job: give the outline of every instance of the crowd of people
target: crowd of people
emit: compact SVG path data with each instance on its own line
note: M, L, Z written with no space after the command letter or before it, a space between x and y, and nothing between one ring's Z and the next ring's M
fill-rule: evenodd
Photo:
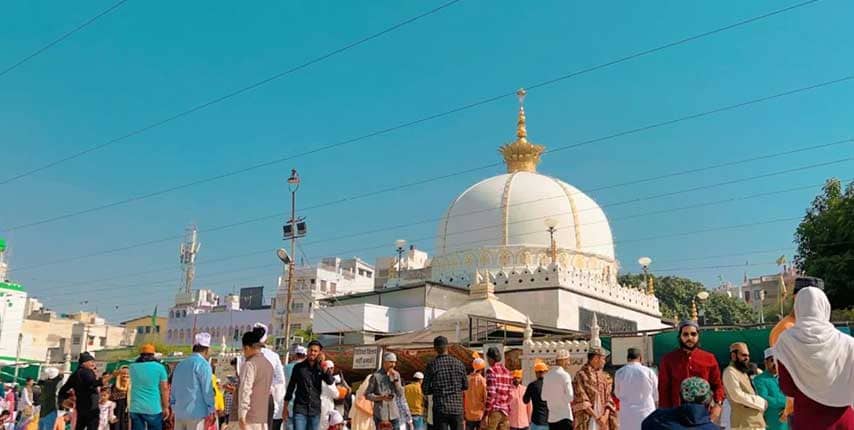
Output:
M219 382L210 357L211 335L196 333L191 355L170 368L158 360L154 345L143 345L136 361L113 372L98 375L94 357L86 351L80 355L78 369L66 378L55 368L46 369L40 382L28 378L22 387L0 386L0 425L6 430L222 430L383 430L675 430L689 429L776 430L854 430L854 340L830 324L830 303L821 288L809 287L796 290L794 312L775 327L762 358L764 371L752 363L748 344L739 341L729 345L730 362L722 371L714 354L701 348L700 328L695 321L683 321L677 328L679 347L663 356L655 369L646 366L640 349L628 348L627 363L612 376L605 370L609 352L600 346L592 346L582 367L571 376L569 351L556 350L552 366L538 360L530 369L507 369L502 348L489 347L483 359L476 352L468 366L449 354L448 340L440 335L433 340L436 357L406 383L397 369L397 356L389 351L382 355L381 366L362 381L355 393L332 361L326 359L320 341L294 348L294 360L283 366L279 356L266 345L267 328L259 323L242 337L242 355L231 362L237 374ZM533 382L523 384L526 371L533 372Z

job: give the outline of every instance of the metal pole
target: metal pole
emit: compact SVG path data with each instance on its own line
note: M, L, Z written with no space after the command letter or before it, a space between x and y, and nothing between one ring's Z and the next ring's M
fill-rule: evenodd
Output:
M404 249L400 246L398 249L398 268L397 272L398 278L398 283L400 283L400 279L402 270L402 257Z
M20 366L20 362L21 350L23 338L23 333L19 333L18 338L17 344L15 364L14 375L14 381L17 385L18 381L18 378Z
M292 230L292 234L290 240L290 258L288 274L288 284L285 311L286 309L285 322L285 347L284 364L287 365L289 361L290 339L290 324L292 296L294 272L295 266L294 262L295 258L296 223L295 206L295 201L296 189L291 191L292 208L290 221Z

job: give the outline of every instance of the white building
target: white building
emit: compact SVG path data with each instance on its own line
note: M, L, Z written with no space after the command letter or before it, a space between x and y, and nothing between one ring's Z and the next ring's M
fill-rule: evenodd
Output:
M603 330L613 332L629 332L663 327L658 300L643 290L619 285L617 279L619 265L615 258L614 243L607 217L596 202L579 190L559 179L538 173L536 169L545 148L527 141L525 110L520 107L516 141L500 147L508 172L478 182L453 199L438 226L436 255L430 262L429 286L446 286L440 289L425 287L425 299L414 298L400 307L427 305L434 294L445 294L448 288L455 287L464 291L472 286L479 270L495 285L495 294L499 300L529 316L534 324L568 330L584 331L589 327L595 313ZM324 327L325 332L345 332L349 326L364 327L369 322L377 328L386 327L377 320L387 316L391 333L394 310L389 309L367 310L361 325L352 321ZM346 307L337 311L334 306L328 310L329 319L344 321L354 314ZM393 288L402 293L406 288Z
M338 297L373 291L376 274L375 268L358 258L342 259L335 257L322 258L320 264L296 267L294 271L294 282L290 322L292 335L295 330L304 329L313 326L319 301L333 296ZM276 339L277 347L284 345L285 320L287 315L286 308L288 283L288 275L287 270L279 280L279 284L273 304L274 310L274 320L272 332Z
M23 345L23 336L19 340L19 335L22 334L22 330L27 302L27 294L21 285L9 282L2 281L0 284L0 308L0 363L14 363L17 355L19 343ZM26 358L22 351L21 357Z
M213 291L204 289L192 290L191 294L181 293L176 297L176 305L170 309L165 340L167 344L178 345L187 345L192 344L195 332L207 332L211 334L213 343L231 348L239 348L242 334L251 330L253 325L258 322L269 324L272 314L271 307L263 303L263 287L241 288L240 295L230 294L224 297L217 296Z

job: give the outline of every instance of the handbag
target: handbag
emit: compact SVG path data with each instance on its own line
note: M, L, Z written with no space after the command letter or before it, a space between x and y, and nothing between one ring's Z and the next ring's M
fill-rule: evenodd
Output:
M382 401L381 415L385 415L380 422L378 430L399 430L393 428L392 423L390 419L390 407L387 400Z

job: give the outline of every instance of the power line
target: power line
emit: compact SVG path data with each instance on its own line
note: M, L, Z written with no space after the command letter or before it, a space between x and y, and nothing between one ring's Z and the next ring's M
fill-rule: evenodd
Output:
M788 221L801 218L785 218L759 222L714 228L704 230L635 239L612 241L588 245L593 246L606 245L683 236L687 235L725 230ZM627 218L632 218L705 206L758 197L756 196L745 196L740 198L731 198L720 201L697 204L685 207L659 210L643 214L636 214ZM146 282L119 286L123 288L156 284L160 282L177 282L171 278L162 281ZM335 253L339 255L348 254L354 252L380 248L389 246L386 244ZM496 224L457 232L449 233L449 235L467 233L484 229L493 228L500 225ZM528 219L516 221L514 223L530 222L532 220L548 218L557 214L550 214ZM105 288L89 290L89 292L110 291L116 286L110 286ZM278 263L268 265L254 266L249 269L261 268L278 267ZM68 292L50 295L54 297L66 295L80 295L76 292ZM483 239L461 243L467 245L474 245L484 242ZM535 231L521 234L523 236L537 234L543 234L543 232ZM576 228L576 225L558 227L557 230ZM579 226L596 224L601 222L580 223ZM779 192L758 194L762 196L781 193ZM217 273L233 273L229 270ZM802 189L805 187L799 187L795 189ZM238 269L242 271L248 269ZM421 240L428 238L416 239Z
M339 147L443 117L490 103L516 93L509 92L483 99L439 113L431 115L359 136L299 153L252 165L239 169L119 201L62 216L58 219L79 215L144 199L244 173L290 160ZM611 61L529 85L531 89L543 87L568 79L686 43L738 27L804 6L817 2L819 0L810 0L712 30L622 57ZM193 112L199 109L195 108L153 124L102 144L0 182L2 185L72 159L156 127ZM217 102L221 98L200 106L205 107ZM32 225L53 221L56 219L49 219ZM594 142L580 142L578 146ZM620 136L633 133L624 131ZM778 96L770 96L769 100ZM471 169L467 171L474 171L480 169ZM752 104L748 102L742 105ZM697 115L696 118L705 115Z
M36 57L63 41L70 37L74 34L84 29L99 19L107 15L120 7L129 0L120 0L101 12L90 18L71 30L67 32L14 63L1 71L0 72L0 78L19 67L30 60Z
M849 75L844 77L805 86L770 95L712 109L634 128L608 135L571 144L556 147L547 152L555 152L601 142L662 127L727 111L837 84L854 79L854 75ZM319 151L319 148L302 153L273 160L214 176L178 185L141 195L105 204L36 221L11 227L7 231L15 231L70 218L89 213L142 200L200 184L228 177ZM493 163L488 165L394 186L341 199L323 204L324 207L402 189L483 169L497 166L501 163ZM423 120L418 120L401 125L332 145L337 146L369 136L378 134L412 125Z
M451 0L428 11L407 19L382 30L333 50L283 71L192 107L107 141L8 178L0 182L3 185L70 161L141 134L230 99L313 65L321 62L356 47L438 12L462 0Z
M609 203L599 206L603 208L617 206L708 189L728 185L787 174L851 161L854 157L850 157L831 161L812 164L710 184ZM689 169L668 174L654 176L656 179L694 173L725 165L731 165L800 152L809 149L821 148L842 143L851 143L853 139L848 139L786 151L775 154L769 154L697 168ZM50 265L79 259L94 255L102 255L124 250L134 249L148 244L159 243L169 240L173 240L184 236L176 235L164 238L88 254L81 257L71 257L54 261L49 263L27 266L22 269L16 269L17 273ZM334 237L316 241L309 241L302 245L308 245L371 234L388 230L439 221L441 217L392 226L382 227L352 234ZM649 182L650 178L643 178L638 180L597 188L604 189L630 185L637 183ZM499 207L491 207L458 214L453 216L468 216L497 209ZM246 223L248 221L241 221L201 231L208 232L215 231ZM519 204L528 204L565 196L540 198L522 202ZM253 255L269 251L265 250L253 251L249 255ZM302 211L324 206L316 205ZM580 211L591 210L587 208Z

